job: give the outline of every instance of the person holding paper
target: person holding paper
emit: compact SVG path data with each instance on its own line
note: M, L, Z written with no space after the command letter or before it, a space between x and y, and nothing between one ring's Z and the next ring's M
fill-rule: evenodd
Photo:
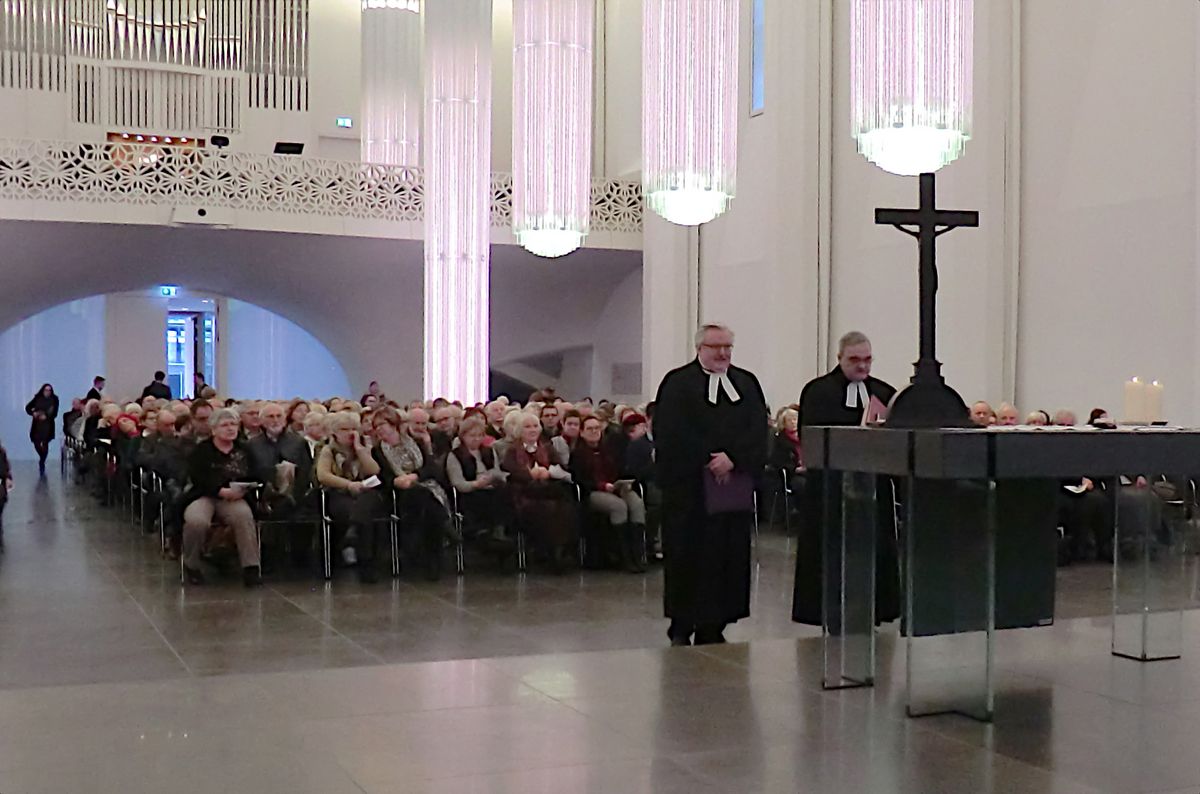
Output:
M897 390L889 384L871 376L873 353L870 339L860 332L852 331L841 337L838 347L838 364L831 372L812 381L804 387L799 402L798 421L801 428L812 426L856 426L869 424L871 419L884 415ZM802 532L799 536L793 606L793 621L822 626L822 537L825 518L840 523L840 498L825 505L826 477L834 478L832 493L841 494L841 474L809 469L803 500ZM877 485L878 522L876 604L876 618L880 621L896 620L900 612L898 553L896 542L893 489L889 478L879 477Z
M444 468L431 454L427 426L428 416L423 409L414 409L405 417L390 406L374 413L373 420L375 432L379 442L371 453L379 468L380 479L398 491L398 505L403 515L401 524L404 556L425 567L426 577L432 581L440 579L443 537L448 536L457 541L447 506L448 500L438 478Z
M546 552L553 573L564 572L568 549L576 542L578 535L577 509L570 491L564 485L571 477L555 459L551 445L543 439L541 421L535 413L519 412L518 438L507 450L502 460L502 468L507 474L517 523L539 550Z
M250 459L238 437L241 423L238 412L230 407L213 412L208 422L212 429L211 437L198 444L190 456L188 464L189 489L184 496L182 551L184 574L189 584L200 585L206 580L201 569L201 555L205 539L216 517L233 531L243 572L243 580L246 587L256 587L262 584L255 520L250 505L246 502L247 490L239 484L249 481L251 474Z
M583 422L581 440L570 460L570 469L574 480L582 489L584 502L590 510L606 517L616 538L622 566L630 573L646 573L637 548L645 534L646 514L645 505L640 495L633 489L630 481L620 479L620 464L613 444L604 442L604 422L597 416L590 416Z
M723 643L725 626L750 615L751 549L755 483L768 460L767 403L756 375L731 364L735 336L728 327L712 324L701 327L695 337L696 359L666 375L657 391L654 431L658 480L663 494L664 615L671 621L667 633L672 645Z
M338 412L329 417L330 440L320 450L316 464L317 480L326 493L326 508L332 523L337 541L331 540L335 548L351 549L354 554L343 554L343 560L356 563L360 582L367 584L378 582L377 559L377 525L385 513L385 506L378 488L370 488L367 481L379 474L380 468L360 438L358 416L351 412Z

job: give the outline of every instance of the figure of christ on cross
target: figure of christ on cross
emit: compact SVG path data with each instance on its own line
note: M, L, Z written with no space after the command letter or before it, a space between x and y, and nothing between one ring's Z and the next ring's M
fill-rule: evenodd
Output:
M888 417L888 425L894 427L946 427L965 426L970 422L967 408L961 397L947 385L941 374L941 364L936 357L936 300L938 288L938 277L936 263L936 241L941 235L960 227L979 227L979 213L972 211L938 210L936 204L936 177L932 172L920 175L920 206L914 210L877 208L875 222L880 225L891 225L918 240L920 253L919 285L920 297L920 354L910 386L898 395Z

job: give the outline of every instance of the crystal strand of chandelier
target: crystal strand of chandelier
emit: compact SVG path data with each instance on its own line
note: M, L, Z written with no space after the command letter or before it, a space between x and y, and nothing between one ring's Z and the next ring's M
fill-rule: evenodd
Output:
M906 176L935 171L961 156L971 135L973 95L973 0L854 0L851 9L851 82L852 130L861 154L885 170Z
M445 397L469 405L487 398L489 347L489 256L490 208L492 0L437 0L424 5L425 60L425 262L425 336L424 381L426 398Z
M363 162L397 166L420 166L421 109L423 104L423 86L421 78L421 24L419 0L362 0L361 38L362 48L362 125L361 142Z
M649 208L673 223L696 226L723 214L734 194L736 173L738 102L739 3L735 0L643 0L643 136L644 190Z
M513 110L513 229L521 245L534 254L546 257L559 257L578 249L589 230L591 210L594 0L515 0L513 8L514 57Z

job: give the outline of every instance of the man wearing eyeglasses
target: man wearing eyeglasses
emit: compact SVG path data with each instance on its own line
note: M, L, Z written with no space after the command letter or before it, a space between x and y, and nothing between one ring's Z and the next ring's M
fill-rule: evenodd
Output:
M859 426L881 420L897 390L889 384L871 376L873 357L871 342L865 334L853 330L838 341L838 364L831 372L808 383L799 398L799 426ZM827 506L824 499L826 478L836 478L831 493L841 495L841 474L814 470L808 473L804 499L804 520L798 551L793 607L793 620L812 625L822 625L822 520L840 522L840 499L836 498ZM889 622L899 617L899 581L892 488L889 478L880 477L878 483L878 527L880 535L877 545L876 619Z
M755 483L767 460L766 401L758 379L749 371L731 365L735 337L729 327L707 324L695 335L696 357L692 362L667 374L658 390L654 419L657 477L662 491L664 586L664 613L671 623L667 633L673 645L724 643L725 626L749 615L751 547Z

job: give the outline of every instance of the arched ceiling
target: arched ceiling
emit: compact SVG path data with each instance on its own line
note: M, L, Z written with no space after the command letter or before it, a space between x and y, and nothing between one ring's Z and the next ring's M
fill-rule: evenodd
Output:
M201 228L1 220L0 233L0 331L62 302L99 294L138 290L166 282L246 300L285 317L313 334L338 358L352 379L369 379L383 367L390 372L385 377L409 388L420 382L422 356L422 244L418 241ZM513 246L492 246L493 360L509 360L586 342L614 287L641 265L641 252L584 249L560 260L543 260Z

